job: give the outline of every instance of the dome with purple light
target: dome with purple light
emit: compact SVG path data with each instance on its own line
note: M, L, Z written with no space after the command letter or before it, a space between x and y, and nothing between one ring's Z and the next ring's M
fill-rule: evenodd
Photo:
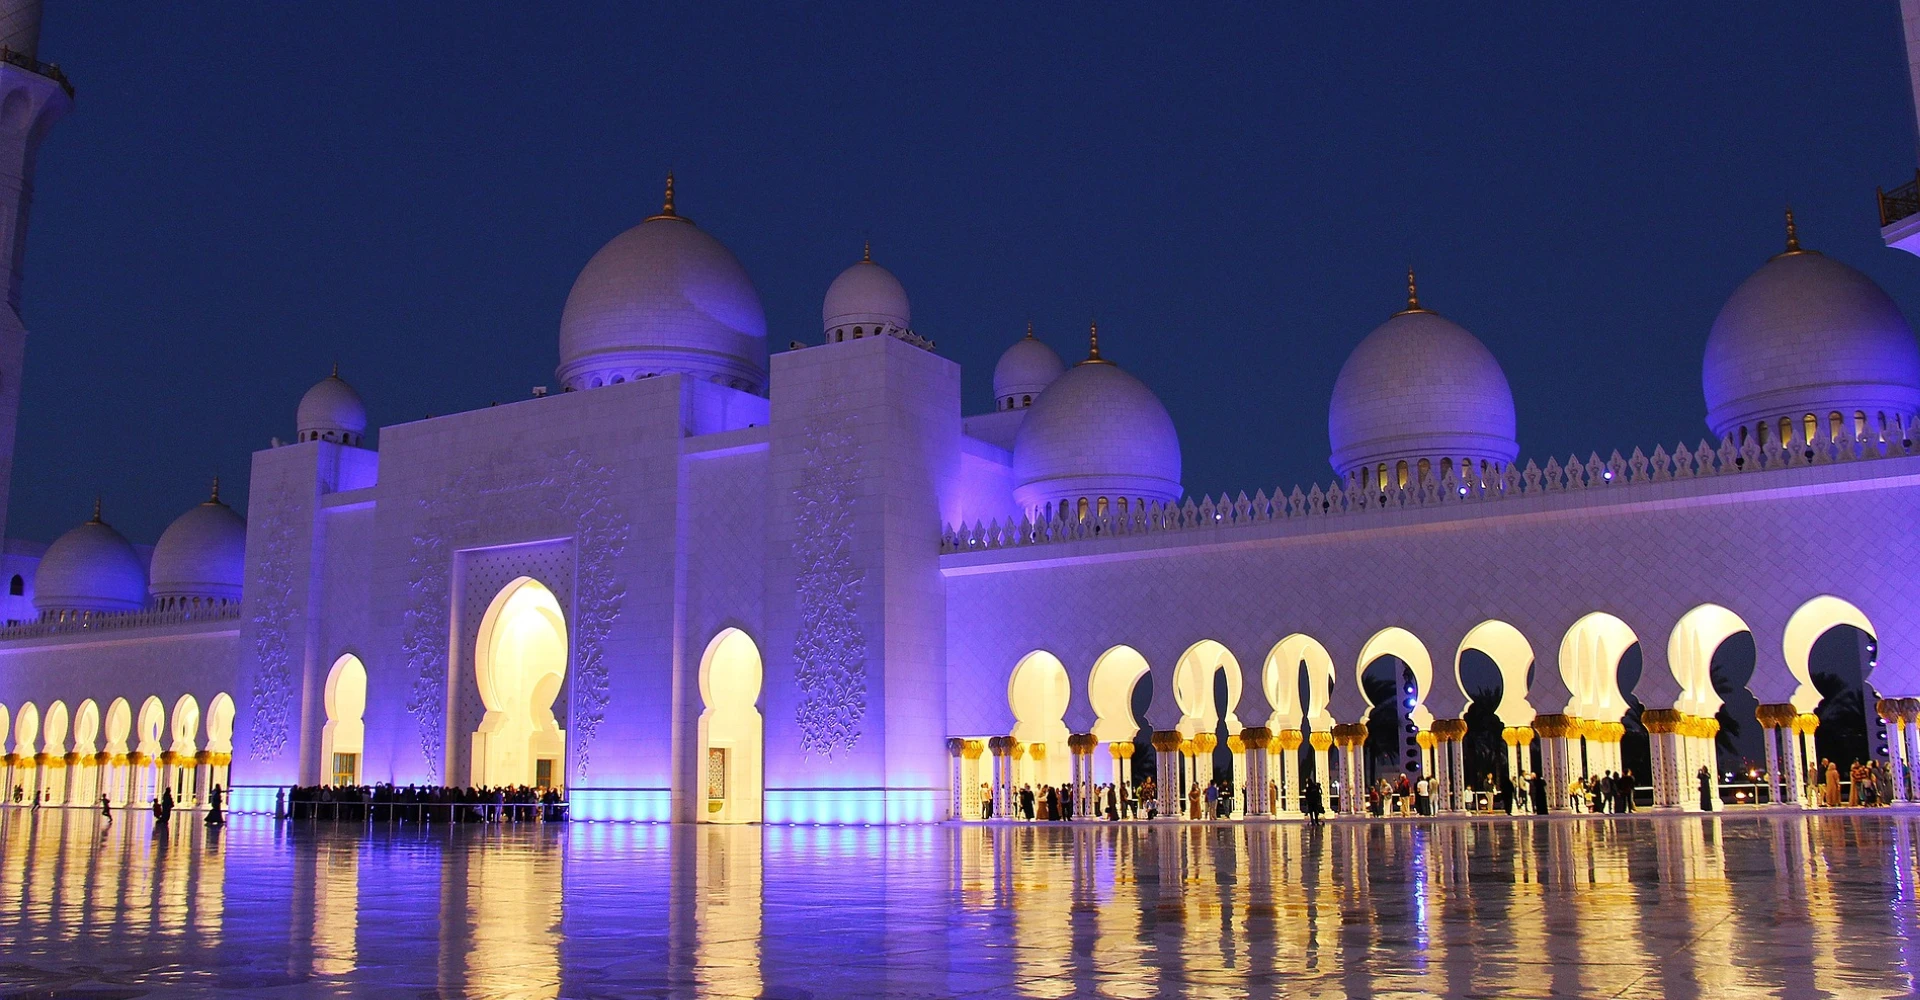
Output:
M903 286L890 271L872 261L869 246L861 260L842 272L828 288L822 307L823 329L831 340L850 339L856 327L863 335L891 327L904 330L912 328L910 304Z
M305 393L297 409L296 424L298 441L324 440L357 446L361 444L368 422L365 405L357 391L339 377L337 368L327 378L316 384Z
M1721 438L1788 420L1793 434L1803 436L1806 416L1814 416L1818 432L1826 432L1835 413L1850 431L1861 414L1869 427L1892 426L1895 416L1909 420L1920 410L1920 349L1910 325L1895 302L1866 275L1825 255L1799 248L1789 219L1789 249L1771 259L1737 288L1716 317L1706 345L1701 376L1709 426Z
M245 567L246 522L238 513L219 499L217 480L210 499L186 511L162 533L152 553L150 593L161 608L197 603L221 604L240 601Z
M1153 392L1137 378L1098 356L1097 331L1089 357L1060 375L1038 396L1017 433L1013 457L1016 504L1028 513L1060 501L1172 501L1181 497L1181 449L1173 421Z
M763 392L766 384L766 322L760 299L744 268L727 248L674 211L671 176L663 211L615 237L593 256L572 285L561 319L559 381L571 390L591 388L662 374L683 374L754 392Z
M993 374L993 391L997 409L1006 410L1022 408L1033 405L1033 401L1065 371L1065 365L1059 355L1048 345L1034 337L1030 323L1026 335L1005 351L997 362Z
M1373 331L1350 354L1335 380L1329 412L1330 463L1342 477L1383 464L1393 470L1403 461L1414 467L1423 458L1437 467L1445 460L1509 464L1518 453L1515 411L1511 391L1501 366L1484 344L1464 328L1419 305L1412 292L1410 274L1409 305Z
M148 603L148 578L145 564L129 540L102 520L97 502L93 518L56 539L47 549L36 569L33 604L42 615L66 613L110 613L142 610Z

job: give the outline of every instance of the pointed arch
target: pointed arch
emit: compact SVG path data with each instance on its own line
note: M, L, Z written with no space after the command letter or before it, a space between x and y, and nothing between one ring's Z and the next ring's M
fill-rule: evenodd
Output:
M760 822L764 813L764 721L757 704L763 687L764 664L757 644L740 628L725 628L710 641L702 655L699 678L703 709L698 724L701 776L697 816L704 822L735 823Z
M1787 667L1798 684L1791 701L1801 713L1811 713L1818 706L1822 698L1813 682L1810 661L1814 644L1831 629L1844 625L1856 628L1877 642L1877 631L1864 612L1851 602L1833 595L1819 595L1805 602L1789 617L1784 633L1782 647Z
M1213 733L1224 720L1229 734L1238 733L1243 726L1235 711L1243 691L1243 679L1239 663L1229 649L1217 640L1203 639L1189 647L1176 662L1173 681L1175 700L1182 713L1179 730L1190 736L1200 732ZM1226 675L1226 702L1224 712L1215 704L1213 678L1222 671Z
M1409 720L1424 730L1431 724L1432 716L1425 704L1426 696L1432 685L1432 660L1423 643L1407 629L1393 625L1375 633L1363 646L1355 667L1357 677L1364 673L1368 666L1381 657L1391 655L1405 663L1415 679L1416 688L1414 705L1408 714ZM1376 705L1367 697L1367 705L1370 711ZM1362 696L1366 698L1364 684L1360 684Z
M136 724L137 740L134 752L142 753L150 758L155 757L163 751L162 740L165 729L165 709L158 696L149 696L143 703L138 715Z
M63 701L56 700L49 705L42 720L41 745L42 751L56 756L65 754L67 750L66 743L70 726L70 712Z
M1334 677L1335 668L1330 654L1318 640L1303 633L1293 633L1281 639L1267 656L1262 673L1263 689L1274 711L1268 725L1277 730L1300 729L1303 721L1312 720L1318 730L1327 721L1326 710ZM1300 697L1300 683L1303 673L1307 683L1307 695L1304 704Z
M1139 728L1133 713L1132 697L1140 679L1150 673L1150 667L1144 656L1132 647L1123 644L1112 647L1097 658L1089 676L1088 691L1089 702L1096 716L1093 733L1101 742L1128 742L1135 738Z
M330 669L323 691L323 706L327 721L322 725L320 763L325 783L337 786L362 784L365 730L364 720L367 692L367 673L363 662L355 654L347 653L338 657Z
M198 702L191 694L184 694L176 701L171 716L171 745L167 748L175 753L190 757L199 749L198 744L201 721L201 711Z
M1692 608L1677 621L1667 642L1667 662L1682 693L1673 707L1686 714L1706 718L1714 717L1724 702L1712 683L1712 657L1727 639L1751 629L1739 615L1720 605L1705 603Z
M1605 612L1594 612L1581 617L1563 636L1559 651L1559 665L1562 677L1572 695L1566 714L1592 721L1617 722L1625 715L1629 706L1619 682L1618 667L1621 657L1640 640L1632 629L1620 618Z
M1032 768L1031 780L1037 783L1056 784L1063 783L1069 767L1067 740L1069 733L1063 719L1072 695L1070 681L1063 664L1055 655L1043 649L1028 654L1018 662L1009 677L1007 697L1015 722L1010 736L1022 744L1044 744L1048 750L1036 762L1028 755Z
M523 575L509 582L495 595L482 619L475 648L475 680L486 712L470 738L469 782L480 787L521 785L560 788L565 777L566 735L553 711L568 670L570 647L566 615L553 591L537 580Z
M1502 684L1501 699L1494 711L1504 726L1521 727L1530 725L1538 711L1528 698L1529 672L1535 658L1531 645L1518 628L1505 621L1490 619L1470 629L1456 650L1454 661L1455 677L1463 691L1471 695L1460 673L1461 656L1470 649L1484 653L1498 668Z
M110 703L106 713L104 729L106 742L104 749L111 753L123 755L129 751L128 741L132 732L132 713L130 705L124 697L117 697Z
M93 699L89 698L82 701L75 710L72 731L72 750L88 757L97 752L101 725L101 715L97 704Z
M22 705L15 718L13 751L24 758L29 758L38 751L40 731L40 714L36 705L29 701Z

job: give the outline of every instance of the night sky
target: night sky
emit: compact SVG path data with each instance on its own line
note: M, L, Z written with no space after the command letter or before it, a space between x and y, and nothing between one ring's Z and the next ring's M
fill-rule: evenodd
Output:
M1913 314L1920 308L1920 261L1879 245L1873 190L1914 176L1915 132L1896 4L1508 6L1337 5L1278 13L1251 7L891 6L512 4L49 4L40 57L63 65L80 92L41 152L24 295L30 340L10 533L46 541L86 517L95 493L128 537L148 543L220 473L228 499L243 502L250 453L291 434L298 397L337 360L379 426L515 399L555 380L557 322L572 278L600 244L657 209L663 172L677 172L680 209L736 252L759 287L774 345L818 338L821 294L868 237L913 298L916 328L965 368L968 410L988 410L991 364L1028 321L1071 362L1097 315L1104 354L1148 380L1180 427L1189 492L1239 491L1328 479L1325 402L1346 352L1400 304L1406 263L1419 266L1423 302L1480 335L1504 365L1517 397L1523 458L1698 440L1704 433L1699 357L1713 315L1734 286L1782 245L1781 207L1793 203L1805 243L1867 271Z

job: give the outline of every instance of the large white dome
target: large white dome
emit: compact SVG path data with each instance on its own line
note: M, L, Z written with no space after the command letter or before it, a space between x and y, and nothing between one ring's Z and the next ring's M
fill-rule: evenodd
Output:
M97 503L93 518L66 533L49 546L37 567L33 603L43 615L67 612L106 613L138 611L146 606L148 599L147 571L141 557L128 540L101 519Z
M221 604L240 601L245 567L246 521L219 499L217 482L211 498L180 515L161 535L152 553L150 592L161 608L197 603Z
M910 304L903 286L891 272L872 261L869 248L860 261L843 271L828 288L822 307L823 329L830 341L849 339L857 326L863 335L892 326L903 330L912 328Z
M1412 467L1425 458L1437 469L1443 460L1510 463L1518 453L1515 411L1509 384L1493 354L1468 331L1410 300L1408 309L1394 315L1365 338L1348 357L1335 381L1329 412L1330 463L1341 476L1385 463L1392 472L1404 460Z
M673 211L671 177L664 211L617 236L592 257L573 284L561 319L559 381L570 389L583 389L662 374L685 374L756 392L764 391L766 380L766 322L760 299L742 265L722 244Z
M1920 348L1902 311L1878 285L1855 269L1818 253L1795 247L1767 262L1737 288L1716 317L1705 348L1702 377L1708 423L1717 437L1791 417L1799 428L1811 413L1824 433L1831 414L1842 413L1846 431L1851 434L1856 413L1863 413L1874 428L1882 417L1911 419L1920 408Z
M305 393L297 409L297 441L326 440L357 446L361 444L368 422L365 406L357 391L339 377L337 369Z
M1014 451L1015 499L1024 511L1033 512L1050 503L1085 500L1172 501L1181 497L1181 452L1176 428L1164 407L1145 383L1097 355L1097 346L1093 356L1062 373L1037 399L1017 432Z
M993 375L993 390L997 409L1006 410L1031 406L1034 400L1065 371L1064 363L1053 349L1033 336L1030 323L1026 335L1005 351L997 363Z

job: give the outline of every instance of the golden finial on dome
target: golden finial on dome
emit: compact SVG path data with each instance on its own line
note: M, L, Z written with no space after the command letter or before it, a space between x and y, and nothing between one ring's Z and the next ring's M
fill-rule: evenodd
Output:
M97 495L93 506L92 515L88 523L92 523L97 524L104 523L102 517L102 501L101 497Z
M217 504L221 503L219 493L220 481L217 475L212 478L210 497L208 503L213 504Z
M339 378L339 368L337 360L332 363L330 377L337 379Z
M1414 267L1410 263L1407 270L1407 304L1405 308L1394 315L1400 315L1431 312L1420 305L1417 295L1417 285Z
M670 168L666 175L662 211L654 216L649 217L644 221L652 221L666 219L681 221L691 221L678 215L675 208L674 175Z
M863 250L862 263L872 263L871 250L871 243L870 236L863 241Z
M1797 236L1797 229L1792 210L1790 206L1785 209L1786 239L1786 253L1797 253L1802 252Z
M1026 327L1025 339L1034 339L1033 324L1030 318L1027 322Z
M1112 363L1102 358L1099 350L1097 321L1090 320L1089 345L1089 356L1080 364L1110 364Z

